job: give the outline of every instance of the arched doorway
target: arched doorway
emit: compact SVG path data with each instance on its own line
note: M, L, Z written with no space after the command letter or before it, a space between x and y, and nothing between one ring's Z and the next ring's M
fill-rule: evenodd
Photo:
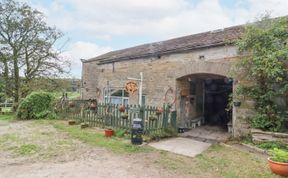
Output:
M179 92L178 101L178 106L179 126L187 128L192 128L199 127L205 125L213 126L221 128L226 131L228 131L227 126L228 123L231 123L232 119L232 111L228 110L227 107L229 101L229 97L233 90L233 80L225 76L215 74L203 73L193 74L184 76L177 79L177 88Z

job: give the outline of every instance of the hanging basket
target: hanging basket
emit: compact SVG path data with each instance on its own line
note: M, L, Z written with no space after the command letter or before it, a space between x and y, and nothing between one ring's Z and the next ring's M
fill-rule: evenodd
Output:
M91 110L95 110L97 107L98 106L94 103L91 103L89 107Z
M120 110L118 111L122 113L125 112L125 106L121 105L122 106L119 106L118 110Z
M156 110L156 115L158 115L158 116L162 114L163 112L163 108L159 107L157 107Z
M128 113L123 113L121 116L122 119L127 120L128 118Z
M157 120L157 115L150 115L149 118L150 121L154 121Z
M70 107L71 108L75 107L75 103L71 101L68 103L69 108Z

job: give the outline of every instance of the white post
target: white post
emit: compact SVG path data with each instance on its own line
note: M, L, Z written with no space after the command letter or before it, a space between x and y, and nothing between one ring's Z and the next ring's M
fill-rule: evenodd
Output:
M140 84L139 89L139 104L141 107L142 103L142 90L143 76L143 72L140 72L140 80L139 84L140 82L139 86Z

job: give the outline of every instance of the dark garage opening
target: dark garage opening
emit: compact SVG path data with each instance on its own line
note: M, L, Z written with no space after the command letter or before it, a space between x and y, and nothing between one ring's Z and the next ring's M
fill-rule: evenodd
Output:
M204 82L204 112L205 124L213 126L219 126L226 129L227 128L227 124L232 118L232 111L227 111L227 107L229 100L229 96L232 92L233 88L233 83L232 79L231 79L225 77L218 79L205 79Z

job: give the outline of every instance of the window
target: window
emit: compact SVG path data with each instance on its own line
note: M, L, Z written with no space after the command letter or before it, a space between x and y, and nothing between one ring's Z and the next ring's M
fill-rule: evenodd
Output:
M105 103L118 104L126 105L129 104L129 93L127 93L124 89L120 89L110 88L109 90L107 89L104 90L104 99Z

